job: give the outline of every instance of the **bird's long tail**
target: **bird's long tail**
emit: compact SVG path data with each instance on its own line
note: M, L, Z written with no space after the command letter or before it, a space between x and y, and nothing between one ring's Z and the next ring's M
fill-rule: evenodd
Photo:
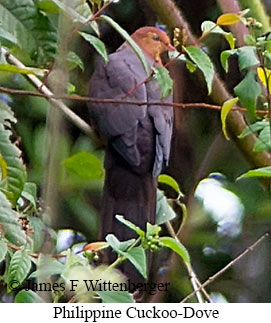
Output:
M137 238L135 232L131 230L117 220L114 215L123 215L125 219L130 221L145 231L147 222L154 224L156 215L156 197L157 179L152 176L151 170L145 172L132 170L131 166L108 144L106 155L106 162L105 160L106 175L104 187L103 205L100 234L103 240L108 233L113 233L121 242L133 238ZM133 266L126 260L121 269L133 282L142 282L142 278ZM112 262L115 258L113 252L109 252L107 261ZM150 255L147 260L148 262L148 268L150 268Z

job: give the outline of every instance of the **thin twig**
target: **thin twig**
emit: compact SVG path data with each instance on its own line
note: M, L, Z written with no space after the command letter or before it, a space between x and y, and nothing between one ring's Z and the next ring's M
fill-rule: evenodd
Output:
M207 299L210 300L210 298L208 294L204 289L204 286L202 286L193 269L191 265L185 262L184 263L188 272L191 283L192 286L194 290L194 294L193 295L195 294L197 298L199 303L204 303L204 300L201 294L201 290L205 295L206 296L207 294ZM180 242L179 238L177 237L175 232L170 222L167 222L166 224L169 232L172 237L177 241Z
M67 118L71 121L78 127L87 134L91 136L94 134L90 126L70 109L61 101L55 98L54 98L53 94L35 75L31 74L27 74L27 77L32 83L36 88L40 90L40 93L36 92L33 92L32 95L43 97L50 101L53 105L61 110ZM9 62L21 69L26 69L26 66L14 56L5 48L1 48L2 53L4 54ZM5 91L5 88L1 88L3 93L13 93L11 92ZM28 95L31 95L29 92ZM18 94L20 93L15 93Z
M181 302L182 303L186 302L189 299L199 291L211 283L227 270L235 264L249 252L254 250L256 246L269 236L269 233L266 233L260 237L257 241L250 246L238 256L224 267L214 275L208 278L208 280L203 283L197 290L195 290L185 297Z
M220 111L222 106L210 104L204 103L173 103L157 101L137 101L133 100L129 101L124 101L120 99L114 99L110 98L106 99L97 98L81 96L77 95L70 95L54 96L53 94L49 95L43 92L41 93L34 91L13 89L2 87L0 87L0 92L10 94L23 95L27 95L45 98L45 99L50 100L65 100L80 101L96 103L112 104L119 104L136 105L141 106L145 105L149 106L150 105L171 106L177 108L199 108L215 110ZM84 123L82 119L75 114L65 105L66 109L68 109L72 115L65 115L69 118L75 115L79 119ZM243 112L247 112L246 108L237 107L233 107L232 110L237 110ZM256 110L256 114L264 115L269 112L265 110ZM66 111L63 110L63 113L66 114ZM28 76L34 76L29 74Z

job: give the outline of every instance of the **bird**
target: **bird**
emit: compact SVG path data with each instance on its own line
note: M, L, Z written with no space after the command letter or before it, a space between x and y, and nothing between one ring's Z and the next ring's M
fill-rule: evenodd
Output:
M135 232L126 227L115 218L116 215L123 215L125 219L130 221L145 231L147 222L155 225L157 180L158 176L165 168L169 162L173 123L173 107L149 103L154 102L162 102L173 103L172 93L165 98L161 99L161 89L156 79L148 79L149 76L139 58L128 42L124 42L116 51L108 56L108 64L101 59L96 65L90 81L89 97L100 99L122 99L123 103L114 103L92 102L88 103L90 122L102 137L107 141L104 164L105 172L105 177L102 202L100 237L103 241L107 234L113 233L121 242L135 237ZM136 30L131 37L143 52L149 69L163 66L161 55L166 52L175 50L167 34L156 27L146 26ZM129 105L124 103L128 100L148 102L148 105Z

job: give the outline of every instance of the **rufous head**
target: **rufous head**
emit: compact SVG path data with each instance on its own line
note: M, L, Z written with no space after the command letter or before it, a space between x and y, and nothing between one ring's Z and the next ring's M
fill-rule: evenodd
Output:
M170 51L174 51L175 49L171 43L169 38L167 34L163 31L155 27L147 26L149 27L143 27L135 31L131 36L133 39L141 48L146 54L152 57L155 61L162 65L162 63L160 55L165 52Z

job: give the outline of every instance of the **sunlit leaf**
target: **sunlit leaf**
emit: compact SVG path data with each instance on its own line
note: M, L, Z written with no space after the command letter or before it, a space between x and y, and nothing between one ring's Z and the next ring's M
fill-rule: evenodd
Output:
M241 21L240 16L238 14L232 13L228 13L224 14L221 14L223 15L219 16L216 22L216 23L218 26L227 25L232 25L237 23Z
M172 177L168 175L164 174L161 174L158 178L158 182L161 183L166 184L172 188L177 193L179 197L183 197L184 196L180 189L179 185L176 180Z
M253 178L258 177L267 178L271 178L271 166L267 166L269 167L258 168L258 169L251 170L239 176L237 179L238 180L245 178Z
M271 70L266 68L263 69L262 67L258 67L257 69L257 73L258 77L264 86L267 87L267 83L268 85L270 93L271 91Z
M234 106L235 106L239 99L237 98L233 98L231 99L230 99L225 102L224 103L221 110L221 114L222 130L224 134L225 138L229 140L229 137L227 133L226 126L226 119L229 113Z
M176 240L170 237L161 237L160 240L161 245L162 245L165 247L169 248L178 254L186 263L190 263L190 258L189 254L187 250L183 245L183 244Z

